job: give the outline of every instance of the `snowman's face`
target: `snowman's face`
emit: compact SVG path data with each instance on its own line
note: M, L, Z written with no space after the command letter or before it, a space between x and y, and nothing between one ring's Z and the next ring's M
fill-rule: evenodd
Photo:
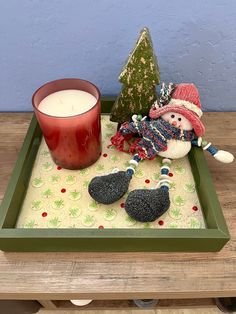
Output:
M176 127L184 130L188 130L188 131L193 129L193 127L190 121L187 119L181 114L173 112L169 112L162 115L161 118L166 121L172 125Z

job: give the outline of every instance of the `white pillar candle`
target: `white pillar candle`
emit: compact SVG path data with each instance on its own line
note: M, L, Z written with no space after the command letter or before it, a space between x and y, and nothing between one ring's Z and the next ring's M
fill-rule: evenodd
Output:
M40 103L38 107L38 110L46 114L56 117L68 117L77 115L85 112L89 110L96 104L97 100L93 95L84 91L78 90L71 89L67 90L62 90L51 94L44 98Z
M87 81L75 78L67 78L46 83L35 92L32 99L34 109L36 117L55 164L67 169L82 169L88 167L96 161L101 154L101 124L100 120L101 108L100 93L97 87L93 84Z

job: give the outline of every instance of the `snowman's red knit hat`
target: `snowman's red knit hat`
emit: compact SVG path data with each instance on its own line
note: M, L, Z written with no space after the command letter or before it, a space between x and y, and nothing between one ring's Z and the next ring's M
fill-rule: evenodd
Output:
M195 85L187 83L183 83L175 86L173 93L171 94L171 98L169 102L161 107L157 107L153 106L149 112L149 116L153 119L157 118L168 112L174 112L182 114L185 117L192 123L195 132L197 136L201 136L205 133L205 128L200 119L203 113L201 109L200 97L197 89Z

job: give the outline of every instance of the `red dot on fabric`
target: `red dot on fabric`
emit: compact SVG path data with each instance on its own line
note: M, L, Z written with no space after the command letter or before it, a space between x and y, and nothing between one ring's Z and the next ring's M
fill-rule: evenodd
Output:
M104 226L101 225L97 228L101 229L104 229Z
M120 206L122 208L126 207L125 206L125 203L121 203Z
M146 178L145 183L149 184L151 182L149 181L151 180L147 179Z
M193 206L192 209L192 210L197 211L198 209L198 207L197 206Z
M61 193L65 193L66 191L65 187L64 189L63 187L61 190Z
M164 225L164 221L163 220L159 220L158 223L160 226Z
M103 157L107 157L108 156L105 152L103 155Z
M61 170L63 168L61 166L57 166L57 170Z
M173 173L170 172L168 175L171 177L173 177Z
M48 215L47 212L43 212L42 215L42 217L46 217Z

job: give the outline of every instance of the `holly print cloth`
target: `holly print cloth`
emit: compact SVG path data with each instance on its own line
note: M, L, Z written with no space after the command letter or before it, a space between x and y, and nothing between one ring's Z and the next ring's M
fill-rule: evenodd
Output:
M204 220L196 190L189 162L187 157L182 159L173 161L171 167L169 176L171 180L170 187L170 194L171 202L170 209L156 221L151 223L145 223L137 222L129 217L124 210L124 205L127 193L123 198L111 205L105 205L96 203L90 196L87 190L89 183L94 176L109 173L115 168L125 170L128 165L132 155L122 153L111 147L107 147L110 145L110 139L116 132L117 124L109 121L109 116L102 116L102 152L101 156L97 162L88 168L80 170L69 170L63 169L55 164L52 160L46 144L44 140L42 140L35 162L27 191L16 226L18 228L205 228ZM141 188L155 188L158 182L160 175L161 157L151 160L145 160L140 162L133 179L130 181L129 191Z

